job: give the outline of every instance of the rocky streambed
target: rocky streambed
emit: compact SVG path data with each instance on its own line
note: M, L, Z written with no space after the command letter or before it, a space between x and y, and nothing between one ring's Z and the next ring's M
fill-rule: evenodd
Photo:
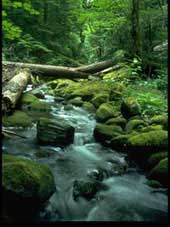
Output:
M104 88L105 94L93 96L92 92L100 92L101 88L95 87L90 91L85 92L86 87L84 85L84 92L72 82L62 81L50 84L53 90L43 86L33 92L29 92L22 97L21 104L12 116L3 118L4 127L26 137L3 137L3 184L5 199L5 207L4 216L6 221L24 219L44 222L65 221L149 221L157 222L161 221L166 222L168 209L167 184L165 166L159 170L159 165L166 161L166 139L165 120L156 125L147 123L139 117L139 106L133 100L127 101L133 104L131 108L127 102L121 105L121 116L119 110L111 108L115 101L109 100L111 96L116 98L120 96L120 91L113 91L108 94L108 88ZM62 93L66 87L69 92ZM157 135L162 136L159 143ZM146 145L145 153L142 148ZM137 148L138 154L134 155ZM27 210L22 208L27 205ZM163 176L165 180L159 180ZM150 133L148 137L145 133ZM149 177L153 181L148 181ZM71 83L72 87L68 88Z

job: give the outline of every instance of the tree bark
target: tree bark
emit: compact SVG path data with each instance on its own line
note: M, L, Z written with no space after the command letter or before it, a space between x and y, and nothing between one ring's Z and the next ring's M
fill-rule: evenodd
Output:
M86 66L82 66L75 69L78 71L79 71L87 73L93 73L91 74L99 72L114 65L114 64L113 60L107 60L105 61L101 61L103 62L94 63Z
M85 78L84 79L88 78L89 74L91 74L99 72L105 69L114 65L113 61L111 60L107 60L101 62L95 63L88 65L74 68L72 67L55 66L51 65L30 64L26 63L13 62L3 61L2 64L8 66L15 66L19 68L29 68L32 73L47 76L53 76L57 78L77 79L81 78L81 79Z
M8 112L15 108L16 104L22 93L25 89L30 78L30 72L26 70L23 70L23 71L14 76L7 84L4 89L2 93L2 109L4 112Z
M35 74L38 74L46 76L53 76L59 78L65 78L69 79L80 78L88 78L88 74L75 70L75 68L59 66L46 65L34 64L22 63L16 62L12 62L4 61L2 64L10 66L13 65L22 69L22 68L26 68L30 69L31 72Z

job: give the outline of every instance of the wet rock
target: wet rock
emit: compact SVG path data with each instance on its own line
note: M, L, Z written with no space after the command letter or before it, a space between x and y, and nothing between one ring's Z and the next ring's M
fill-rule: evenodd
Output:
M120 126L114 125L108 125L100 124L102 125L97 125L94 130L94 138L99 142L104 143L109 140L109 141L114 137L118 136L119 135L122 133L122 128Z
M135 98L136 97L130 97L124 100L123 101L121 105L121 112L124 118L125 117L127 119L128 119L134 116L142 114L141 113L141 109L140 105Z
M12 113L14 114L8 116L4 116L2 119L3 126L8 127L30 127L32 124L32 118L28 116L25 112L17 110Z
M162 186L158 181L154 180L148 180L146 184L151 187L154 188L161 188Z
M68 104L71 104L77 106L82 106L83 105L83 101L81 97L77 97L68 101Z
M106 190L107 188L104 184L98 181L86 180L75 180L73 184L73 197L75 201L76 199L77 201L78 197L83 197L88 200L90 200L94 198L96 194L99 190Z
M55 145L60 146L62 147L70 144L73 143L74 137L74 133L75 129L64 120L65 119L61 120L44 118L40 118L37 124L37 140L39 144L46 145Z
M159 153L152 154L147 161L147 169L151 169L155 167L153 166L155 166L163 159L164 159L168 157L168 152L157 152Z
M45 166L39 164L34 161L18 157L11 155L3 154L2 184L3 196L3 207L6 213L10 216L14 216L14 217L18 216L22 217L23 216L35 215L36 211L40 209L40 208L49 198L55 190L55 184L53 175L49 168Z
M92 113L92 114L96 112L96 109L92 103L88 102L84 102L82 106L84 109L90 113Z
M166 159L161 160L150 172L148 175L148 179L156 180L161 183L164 187L168 187L168 158L164 158Z

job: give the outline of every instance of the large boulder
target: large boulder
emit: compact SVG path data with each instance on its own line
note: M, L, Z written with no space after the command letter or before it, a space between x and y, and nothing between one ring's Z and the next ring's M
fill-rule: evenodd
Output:
M8 116L4 116L2 119L3 126L8 127L28 127L32 125L32 121L31 117L29 117L26 113L22 111L16 110L12 115Z
M138 131L139 130L145 126L147 126L147 122L146 124L143 120L137 119L132 119L131 121L130 119L126 125L125 129L127 133L132 132L130 131L137 130Z
M120 115L120 113L115 105L115 103L113 102L107 102L109 103L104 103L100 105L96 112L96 119L100 122L104 122L110 118L116 117Z
M17 157L13 155L3 154L2 159L2 181L3 203L3 208L5 213L9 216L17 216L19 215L22 219L22 216L26 216L33 215L50 197L54 193L55 189L55 184L53 175L49 168L40 164L39 164L34 161L23 158Z
M151 171L148 175L148 179L151 179L159 181L163 186L168 187L168 158L164 158L166 159L161 160Z
M151 169L155 166L163 159L167 158L168 156L168 152L164 151L166 152L159 152L151 155L147 161L147 168L150 169Z
M56 119L40 118L37 124L37 140L39 144L46 145L55 145L60 146L62 147L70 144L73 143L74 137L74 131L76 130L63 119Z
M127 122L128 121L124 118L122 117L118 117L116 118L112 118L106 121L106 124L109 125L117 125L122 127L122 129L124 129Z
M165 130L169 129L168 128L168 116L164 114L165 115L156 115L154 116L150 119L151 123L151 124L162 125Z
M147 132L143 133L140 133L129 138L129 143L132 147L139 148L143 148L144 150L148 148L152 149L151 150L155 149L155 151L158 150L162 149L166 149L168 145L168 132L164 130L154 130L152 131Z
M103 103L105 103L109 101L109 95L107 94L99 94L95 96L91 101L92 104L97 108Z
M97 141L101 143L109 143L109 142L112 138L117 136L121 134L123 132L121 127L116 125L106 125L102 124L100 125L101 124L97 125L96 126L94 130L94 137L96 140Z
M142 114L141 113L141 109L140 105L135 98L136 97L131 97L124 99L121 105L121 112L123 116L127 119L128 119L134 116Z

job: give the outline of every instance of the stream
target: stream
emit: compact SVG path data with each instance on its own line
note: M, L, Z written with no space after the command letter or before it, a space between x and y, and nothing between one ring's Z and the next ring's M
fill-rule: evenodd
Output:
M65 108L64 105L55 103L53 97L49 95L45 96L47 102L51 103L53 117L57 119L63 118L70 124L75 127L75 132L74 143L68 146L63 149L59 147L51 146L41 146L36 143L36 125L34 124L32 128L23 129L21 128L15 129L16 132L27 137L27 139L17 137L14 139L5 138L3 141L3 152L13 154L33 160L48 166L52 171L55 178L56 186L56 191L51 197L43 210L39 213L38 220L51 222L56 221L155 221L167 221L168 203L168 198L166 192L160 190L156 190L150 187L146 184L147 180L145 176L141 170L134 166L129 165L127 171L121 175L105 176L102 182L107 186L107 190L100 190L93 199L87 200L80 196L77 201L73 199L73 181L81 179L88 179L89 173L97 171L98 168L110 169L110 162L121 163L126 163L126 154L114 151L95 142L93 136L93 132L96 122L93 116L81 108L72 106ZM37 157L35 152L44 150L52 153L47 157Z

